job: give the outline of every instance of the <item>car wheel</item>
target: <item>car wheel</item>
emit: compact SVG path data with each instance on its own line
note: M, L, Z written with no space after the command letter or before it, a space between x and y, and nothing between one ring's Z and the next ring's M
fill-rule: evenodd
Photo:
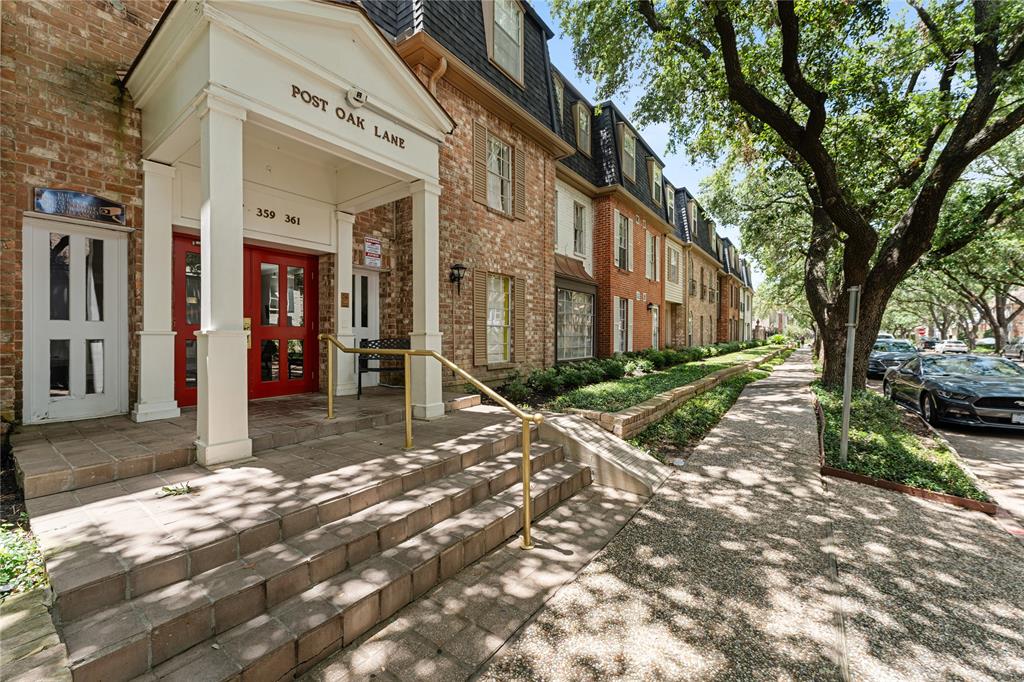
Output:
M882 387L883 394L886 399L893 400L895 399L893 393L891 382L884 379Z
M921 413L925 420L932 425L936 425L939 421L937 408L934 399L927 393L921 397Z

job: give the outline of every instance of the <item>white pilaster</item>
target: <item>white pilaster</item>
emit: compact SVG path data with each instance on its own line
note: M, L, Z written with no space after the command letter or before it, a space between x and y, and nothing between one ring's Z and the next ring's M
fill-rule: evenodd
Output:
M415 349L425 349L440 352L442 336L439 329L439 203L440 187L436 182L420 180L410 184L412 201L413 303L413 330L411 336L411 346ZM412 358L412 395L414 416L419 419L434 419L444 415L440 363L430 358Z
M208 95L202 115L200 136L201 150L201 329L197 334L198 344L197 459L203 465L219 464L251 456L251 441L248 435L247 408L247 358L246 335L242 325L243 309L243 181L242 148L245 110Z
M356 345L352 326L353 228L355 215L338 210L336 214L337 228L337 242L335 258L336 269L335 284L335 332L341 344L349 347ZM357 355L343 353L329 345L328 352L335 352L335 395L355 395L357 391L356 374Z
M137 422L176 417L181 414L174 396L174 341L175 333L172 329L172 201L174 168L143 159L144 187L143 273L143 330L139 332L140 358L138 385L138 400L131 413L132 419Z

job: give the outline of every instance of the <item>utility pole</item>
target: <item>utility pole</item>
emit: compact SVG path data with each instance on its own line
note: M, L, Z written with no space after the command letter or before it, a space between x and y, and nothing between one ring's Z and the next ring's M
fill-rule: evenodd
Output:
M842 424L840 455L840 466L846 466L848 457L848 444L849 422L852 393L852 378L855 348L856 328L858 323L859 309L860 286L853 286L848 289L849 297L849 307L847 327L846 354L845 361Z

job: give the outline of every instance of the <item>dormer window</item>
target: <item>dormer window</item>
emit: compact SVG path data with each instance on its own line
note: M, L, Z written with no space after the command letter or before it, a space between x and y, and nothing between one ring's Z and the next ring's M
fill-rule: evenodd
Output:
M622 169L623 175L631 181L635 181L636 169L636 138L634 134L626 128L623 124L619 124L622 132L621 136L622 144Z
M585 106L582 101L577 101L574 105L574 113L576 132L576 145L579 150L586 155L589 156L591 152L590 113L589 108Z
M519 84L523 85L523 9L517 0L495 0L491 2L484 0L483 4L488 40L489 56L493 63Z
M653 158L649 158L648 162L649 168L650 190L652 199L656 205L662 206L664 188L663 185L662 170L660 166L655 162Z
M564 113L564 84L559 76L553 74L552 79L555 97L556 113L555 119L559 126L562 125Z
M665 184L665 190L668 221L671 225L675 226L675 208L674 193L671 186Z

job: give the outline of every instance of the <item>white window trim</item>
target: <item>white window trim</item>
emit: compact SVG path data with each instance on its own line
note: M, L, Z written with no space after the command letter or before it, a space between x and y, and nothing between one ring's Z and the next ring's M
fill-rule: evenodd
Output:
M636 151L637 143L636 137L628 128L624 126L622 140L622 156L623 176L635 182L636 176L636 159L637 155ZM632 164L627 164L627 140L632 140Z
M487 206L506 215L513 215L514 211L515 194L514 179L515 172L514 167L514 147L488 131L487 136L487 154L486 161L487 183ZM507 151L508 163L508 174L507 178L493 171L490 166L490 148L493 141L500 145ZM496 207L492 205L490 193L490 177L493 175L508 183L508 210L504 206L503 196L498 197L501 207ZM499 187L503 187L504 183L499 181Z
M563 125L564 111L564 84L561 78L557 74L552 74L553 84L557 111L556 120L560 127Z
M487 361L489 365L510 363L513 357L514 333L514 281L511 277L495 273L489 273L487 299L488 303L487 314ZM490 283L492 279L498 279L509 282L505 296L506 325L492 325L490 318ZM492 327L498 327L507 329L505 341L505 359L492 359L490 352L489 332Z
M660 339L660 307L656 304L652 306L651 313L652 335L651 344L654 349L658 349L660 346L661 337Z
M584 105L582 101L577 101L573 106L573 112L576 146L580 152L589 157L591 154L591 122L588 109ZM581 121L585 123L586 130L581 132Z
M573 223L573 253L584 258L588 255L590 249L588 248L589 244L588 213L585 205L575 200L572 201ZM576 237L576 216L577 206L580 210L581 216L580 232L583 249L577 248Z
M614 212L615 228L614 234L615 240L613 255L614 253L613 261L616 267L629 271L633 271L633 250L632 243L633 221L627 216L616 209ZM619 258L619 243L621 234L623 218L625 221L626 233L625 237L626 255L626 261L625 266L621 264Z

